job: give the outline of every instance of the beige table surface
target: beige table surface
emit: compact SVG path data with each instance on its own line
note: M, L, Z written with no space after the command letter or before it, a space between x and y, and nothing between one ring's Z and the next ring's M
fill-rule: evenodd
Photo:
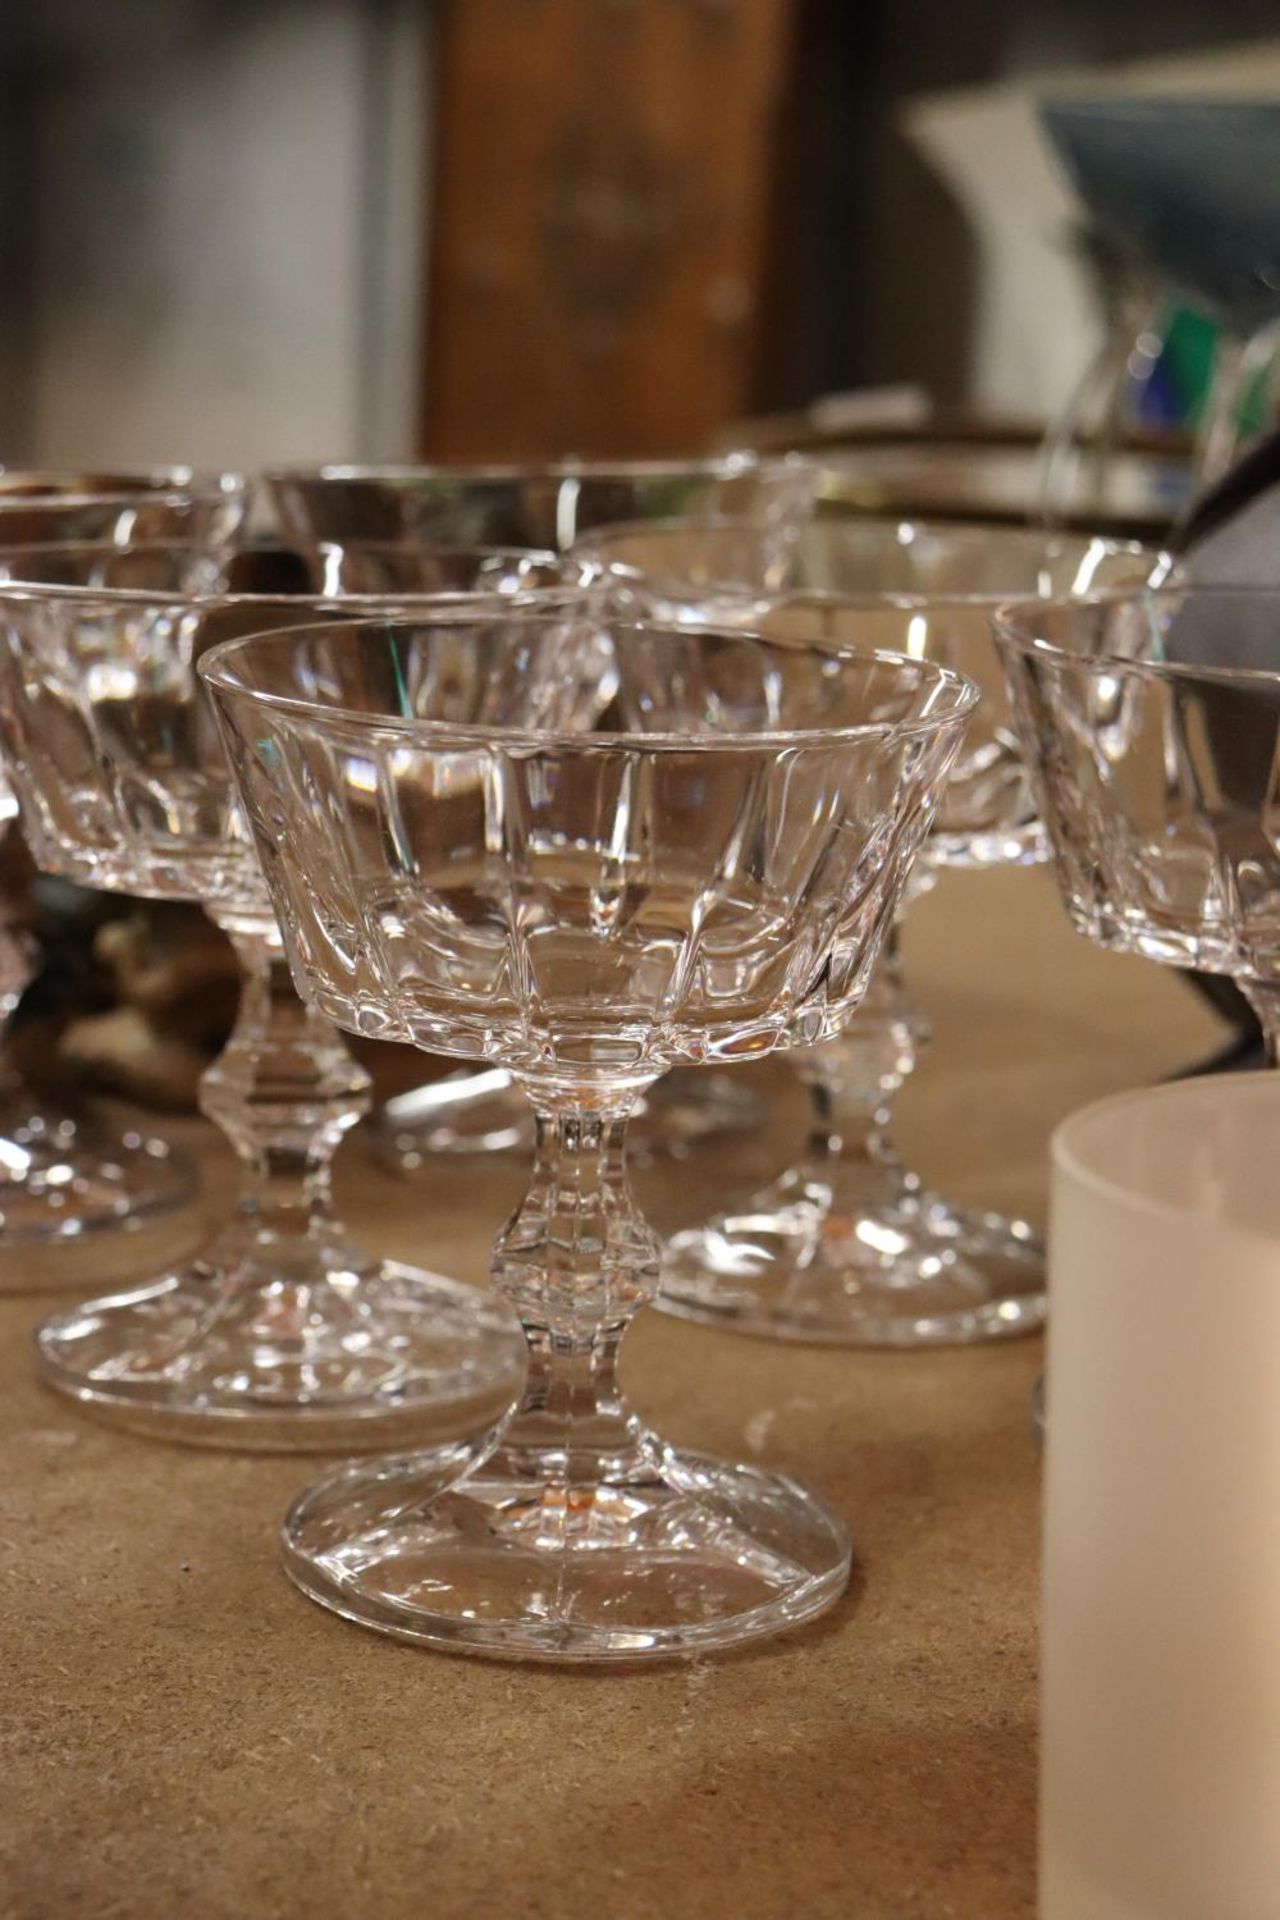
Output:
M847 1920L1008 1920L1033 1912L1037 1458L1026 1416L1040 1342L909 1355L784 1348L644 1314L628 1340L627 1373L635 1402L670 1438L802 1474L850 1520L859 1558L852 1593L824 1623L724 1660L644 1670L574 1673L445 1657L366 1634L302 1600L276 1567L274 1533L284 1505L316 1471L315 1460L222 1456L151 1444L99 1427L32 1383L23 1336L43 1308L30 1298L0 1307L0 1576L4 1753L0 1766L0 1912L6 1920L489 1920L779 1920L820 1915ZM1074 1105L1172 1070L1215 1044L1221 1029L1180 980L1154 966L1097 953L1069 932L1045 875L956 876L916 909L905 947L910 977L935 1020L935 1046L902 1105L900 1137L922 1171L957 1198L1043 1213L1047 1134ZM341 1186L347 1213L384 1250L479 1278L489 1237L521 1182L518 1164L451 1164L416 1188L376 1171L358 1138L344 1151ZM738 1147L640 1184L665 1224L716 1198L747 1164ZM775 1131L754 1150L760 1168L780 1164L783 1124L798 1113L786 1071L772 1063L751 1072L778 1091ZM212 1209L228 1192L229 1163L199 1122L174 1129L201 1151Z

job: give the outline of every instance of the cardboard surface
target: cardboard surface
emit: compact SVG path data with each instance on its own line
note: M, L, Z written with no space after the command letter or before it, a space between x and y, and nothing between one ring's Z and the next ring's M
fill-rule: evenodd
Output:
M208 1454L144 1442L96 1424L33 1383L23 1335L49 1304L32 1297L0 1305L0 1638L3 1705L0 1811L0 1914L7 1920L730 1920L1007 1920L1033 1913L1037 1456L1026 1413L1040 1342L909 1355L777 1347L644 1313L629 1337L624 1365L636 1405L672 1439L785 1469L811 1482L850 1520L859 1558L853 1590L823 1623L728 1658L648 1670L576 1672L482 1663L409 1648L358 1630L304 1601L278 1571L273 1537L284 1506L324 1462ZM1045 875L954 876L915 910L905 945L908 976L934 1021L935 1043L902 1104L900 1143L928 1179L957 1199L1042 1212L1048 1130L1075 1105L1183 1066L1216 1045L1221 1028L1182 982L1155 966L1096 953L1069 932ZM351 1222L385 1251L481 1279L489 1240L522 1183L518 1163L451 1163L413 1187L375 1170L358 1138L344 1151L339 1193ZM772 1136L636 1182L661 1225L721 1199L728 1181L779 1167L802 1109L784 1063L741 1070L775 1095ZM199 1122L176 1130L202 1154L211 1213L230 1189L230 1162Z

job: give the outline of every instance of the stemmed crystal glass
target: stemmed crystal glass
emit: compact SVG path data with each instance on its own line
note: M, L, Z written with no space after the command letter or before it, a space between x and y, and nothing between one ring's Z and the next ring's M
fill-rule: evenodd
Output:
M743 632L694 632L594 619L604 680L598 702L549 717L545 694L563 643L545 616L476 617L468 634L428 621L332 626L232 643L203 661L300 986L324 1014L355 1030L501 1063L518 1078L538 1117L530 1191L496 1241L493 1276L524 1322L530 1365L522 1402L472 1469L452 1479L438 1451L346 1470L303 1495L284 1526L287 1567L311 1597L375 1629L455 1649L571 1661L693 1653L773 1631L830 1605L847 1579L850 1545L838 1520L790 1479L671 1449L629 1410L616 1378L619 1342L634 1312L657 1293L659 1246L631 1198L624 1158L625 1122L646 1088L672 1063L743 1060L834 1030L861 993L976 694L960 675L931 663L769 642Z
M385 1443L446 1419L452 1436L475 1410L480 1426L510 1399L519 1378L520 1342L504 1306L446 1278L373 1255L353 1243L331 1208L330 1161L342 1137L367 1108L369 1080L326 1019L292 993L272 905L246 831L196 664L206 647L234 635L397 605L437 605L432 594L335 598L351 580L383 579L389 557L377 551L325 556L329 593L250 592L256 577L277 581L297 556L159 546L44 548L0 557L10 583L0 588L0 725L36 858L49 869L103 888L201 902L234 943L245 975L240 1013L227 1048L203 1076L201 1107L228 1135L242 1162L242 1189L230 1219L198 1259L142 1288L101 1299L47 1322L38 1335L39 1367L50 1384L140 1430L194 1442L293 1449ZM526 561L484 554L447 563L454 585L494 579L496 566L528 585ZM572 656L557 661L559 697L573 698ZM399 576L438 581L435 561ZM450 666L466 678L465 647L458 647ZM455 591L453 605L491 604Z
M319 541L393 540L427 552L435 547L479 542L566 551L592 529L615 522L674 516L701 521L730 515L750 523L768 553L781 555L812 511L818 469L795 455L765 460L746 451L702 459L608 462L570 459L538 464L387 467L334 466L268 471L264 480L286 534L302 545ZM396 1098L376 1121L383 1156L410 1174L437 1152L503 1149L525 1141L528 1107L501 1067L467 1071ZM725 1072L691 1076L679 1070L651 1091L642 1125L644 1147L683 1154L709 1133L748 1131L759 1124L763 1111L754 1093Z
M65 1103L56 1107L34 1093L10 1068L0 1074L0 1293L82 1286L164 1254L185 1237L179 1215L194 1191L194 1170L164 1140L132 1127L119 1132ZM141 526L158 535L193 534L207 540L231 539L243 521L248 505L247 485L238 474L199 474L183 466L138 473L85 474L0 469L0 543L67 540L83 536L116 543ZM0 983L0 1012L11 1013L29 979L32 953L24 932L4 925L4 976ZM0 833L15 818L18 806L6 777L0 772Z
M1236 979L1259 1016L1271 1065L1280 1062L1280 812L1276 772L1280 745L1280 590L1170 584L1161 590L1003 607L994 620L1017 724L1050 838L1059 886L1075 929L1105 947Z
M693 1317L769 1336L859 1344L902 1345L992 1338L1026 1331L1044 1318L1043 1247L1026 1221L961 1208L929 1190L898 1154L889 1132L893 1099L913 1068L928 1030L904 987L895 938L848 1028L795 1057L810 1103L809 1133L793 1163L776 1179L671 1236L664 1263L663 1304ZM1049 539L1036 531L849 518L815 520L797 533L785 557L761 548L751 526L624 525L588 536L577 550L656 616L805 631L850 646L877 646L944 661L970 676L984 692L932 830L903 897L903 906L927 891L942 870L1031 863L1044 857L1043 836L1011 726L990 631L990 613L1015 580L1025 593L1145 579L1168 563L1140 548L1091 537Z

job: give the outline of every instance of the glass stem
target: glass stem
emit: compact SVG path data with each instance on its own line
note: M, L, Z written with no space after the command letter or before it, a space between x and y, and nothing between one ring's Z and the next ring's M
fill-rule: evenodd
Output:
M334 1232L330 1167L337 1144L370 1106L368 1074L351 1056L335 1027L301 1002L293 986L275 924L248 927L240 920L226 927L242 964L243 982L238 1016L225 1050L202 1076L199 1100L202 1111L224 1131L237 1151L243 1172L230 1231L261 1242L319 1239Z
M635 1206L624 1163L628 1111L596 1112L575 1110L537 1113L534 1164L528 1192L494 1245L494 1282L519 1314L528 1346L528 1370L523 1397L503 1436L503 1452L523 1471L535 1473L551 1486L588 1488L646 1471L652 1448L627 1405L617 1377L618 1347L638 1307L653 1299L658 1289L660 1243Z
M1265 1061L1269 1068L1280 1066L1280 981L1258 981L1241 981L1241 986L1260 1023L1263 1036Z
M923 1021L911 1003L904 986L895 931L864 1000L848 1027L835 1038L795 1056L809 1093L810 1127L806 1148L806 1172L830 1190L834 1211L908 1197L919 1183L906 1170L888 1135L893 1099L916 1063L919 1047L927 1035Z

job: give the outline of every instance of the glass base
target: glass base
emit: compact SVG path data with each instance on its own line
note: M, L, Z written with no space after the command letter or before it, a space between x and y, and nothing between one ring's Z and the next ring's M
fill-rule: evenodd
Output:
M96 1300L45 1322L36 1335L38 1369L48 1384L122 1426L154 1437L226 1448L297 1451L384 1447L440 1434L451 1438L488 1429L518 1392L524 1373L524 1344L513 1316L498 1298L437 1275L362 1254L340 1244L262 1240L219 1256L217 1247L184 1269L134 1291Z
M148 1249L162 1257L173 1252L172 1215L192 1201L197 1183L193 1165L163 1141L129 1128L116 1133L97 1121L31 1109L19 1094L0 1104L0 1294L100 1284L109 1268L135 1272L146 1263ZM115 1259L103 1243L116 1240ZM199 1225L193 1218L184 1239Z
M386 1101L369 1126L369 1139L377 1159L392 1171L413 1177L439 1154L529 1152L533 1141L533 1115L528 1100L503 1069L463 1070ZM677 1069L649 1089L633 1123L628 1152L634 1164L663 1156L683 1157L702 1141L724 1134L749 1132L763 1124L764 1104L731 1070Z
M672 1451L647 1438L629 1469L582 1487L563 1485L563 1453L500 1448L460 1478L451 1478L439 1455L416 1455L346 1468L307 1491L288 1513L281 1536L286 1569L306 1595L352 1621L390 1635L456 1652L554 1662L643 1661L716 1651L781 1631L827 1610L847 1584L852 1549L842 1525L816 1498L785 1477Z
M667 1244L659 1306L682 1316L767 1337L837 1344L902 1347L975 1342L1031 1332L1045 1319L1044 1249L1041 1239L1027 1223L993 1214L963 1212L932 1196L913 1193L855 1210L837 1208L828 1184L793 1172L735 1210L675 1234Z

